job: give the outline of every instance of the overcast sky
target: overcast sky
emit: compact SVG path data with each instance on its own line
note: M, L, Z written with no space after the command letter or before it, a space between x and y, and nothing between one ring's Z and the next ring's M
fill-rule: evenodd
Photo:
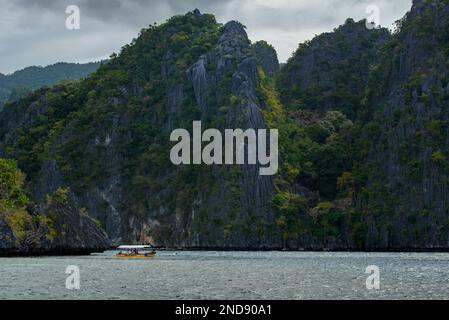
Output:
M247 26L247 31L252 41L265 40L272 44L277 50L281 61L285 61L301 42L311 39L314 35L329 31L341 24L349 17L359 20L367 17L366 9L370 5L377 5L380 10L380 22L382 26L389 27L410 9L412 0L251 0L84 0L0 0L0 72L6 74L31 65L46 65L61 61L68 62L88 62L108 57L113 52L118 52L123 45L131 41L141 29L155 22L161 23L171 16L177 14L183 14L196 8L203 12L215 14L218 21L223 23L232 20L238 20ZM81 30L67 30L65 26L66 15L65 10L68 5L77 5L81 11Z

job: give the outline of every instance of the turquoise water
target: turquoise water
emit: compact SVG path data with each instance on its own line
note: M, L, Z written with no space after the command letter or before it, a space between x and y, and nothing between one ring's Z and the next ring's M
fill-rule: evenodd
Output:
M89 256L77 257L0 258L0 299L7 299L449 299L449 253L359 253L267 252L161 252L157 258L142 260L124 260L113 257L113 251ZM367 290L366 285L366 268L370 265L377 265L380 271L380 290ZM78 266L80 273L80 290L66 288L66 268L70 265Z

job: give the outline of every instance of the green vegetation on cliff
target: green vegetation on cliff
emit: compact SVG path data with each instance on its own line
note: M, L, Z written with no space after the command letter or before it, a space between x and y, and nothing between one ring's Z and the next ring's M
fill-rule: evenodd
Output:
M4 207L13 208L19 208L23 207L27 204L28 200L23 189L24 178L22 172L18 169L16 161L3 159L0 158L0 205Z
M397 29L391 40L379 51L379 61L372 69L365 97L359 133L356 142L360 149L360 156L354 171L357 177L359 188L357 203L372 231L367 236L367 241L370 246L414 247L427 246L446 247L449 234L448 213L448 181L449 177L448 162L449 78L449 1L414 1L413 9L398 22Z
M82 236L66 222L89 212L114 240L148 241L180 247L349 249L446 248L449 231L449 165L448 114L449 92L448 28L449 4L445 1L416 0L410 13L398 23L398 30L392 35L385 29L367 30L364 21L347 20L345 24L300 46L292 58L277 72L278 64L275 50L265 42L251 44L242 25L234 20L222 26L212 16L195 11L172 18L160 26L150 26L87 79L37 90L26 97L6 106L0 113L0 156L15 159L27 176L30 199L46 206L45 220L50 218L53 232L47 232L47 239L70 234L71 240ZM259 177L257 166L174 166L169 162L170 132L176 128L191 128L193 120L201 120L206 128L279 128L280 170L276 177ZM5 174L10 187L2 189L4 205L23 207L26 201L17 176ZM9 221L20 238L27 218L21 213ZM5 162L6 169L17 170L13 162Z
M383 28L370 30L366 29L366 20L355 22L350 18L344 24L330 33L324 33L301 45L280 71L277 82L277 89L285 106L290 109L303 109L313 111L322 114L328 111L340 111L351 119L355 119L363 98L371 66L377 60L377 51L389 37L389 31Z
M101 62L81 64L69 63L58 63L44 67L33 66L20 70L8 75L0 75L0 108L8 101L13 102L26 95L32 91L41 87L46 86L53 85L60 82L69 81L86 77L93 72L100 66Z

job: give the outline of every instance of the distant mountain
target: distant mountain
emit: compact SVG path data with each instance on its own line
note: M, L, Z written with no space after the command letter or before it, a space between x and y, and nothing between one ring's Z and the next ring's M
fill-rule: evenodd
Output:
M13 100L18 98L18 92L23 94L47 85L52 85L61 81L73 79L79 79L87 76L98 69L101 63L102 62L95 62L93 63L80 64L76 63L58 63L44 67L36 66L32 66L15 72L9 75L0 74L0 107L5 103L12 98Z

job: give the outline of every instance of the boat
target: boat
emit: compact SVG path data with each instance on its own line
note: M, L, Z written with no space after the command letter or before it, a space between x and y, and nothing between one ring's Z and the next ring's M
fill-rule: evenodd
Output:
M122 245L118 247L117 246L117 250L120 250L119 253L115 254L116 257L123 258L152 258L156 256L157 254L152 246L146 245Z

